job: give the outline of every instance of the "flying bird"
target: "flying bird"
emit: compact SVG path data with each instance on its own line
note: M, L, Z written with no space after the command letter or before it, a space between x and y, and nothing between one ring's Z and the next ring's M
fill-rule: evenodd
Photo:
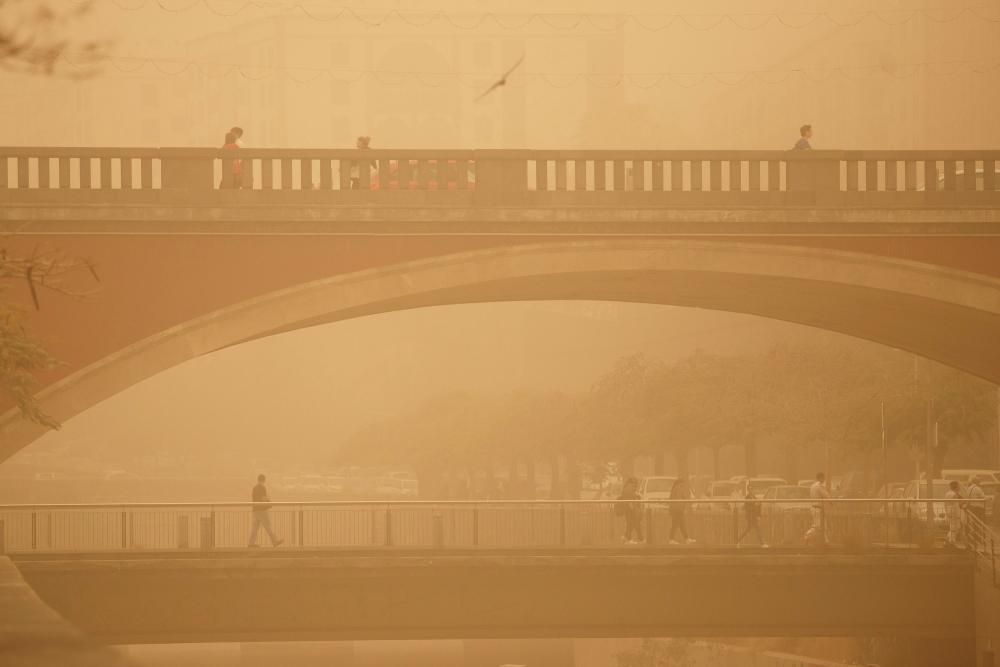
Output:
M516 63L502 75L503 76L479 96L476 98L476 102L481 100L491 93L507 84L507 80L510 75L521 66L525 59L525 55L522 55Z

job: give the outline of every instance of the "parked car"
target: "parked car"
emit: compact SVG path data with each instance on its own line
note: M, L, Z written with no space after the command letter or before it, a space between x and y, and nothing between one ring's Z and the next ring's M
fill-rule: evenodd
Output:
M709 482L704 498L712 500L729 499L739 487L739 483L729 480L718 480ZM697 509L715 511L729 511L733 506L729 503L714 502L697 505Z
M763 495L763 499L768 500L788 501L777 503L767 503L762 506L765 512L807 511L811 508L810 495L810 489L797 485L782 485L768 487Z
M947 480L955 480L967 485L973 478L978 478L983 481L992 482L1000 482L993 471L986 469L948 469L942 470L941 477Z
M769 488L777 486L787 486L788 482L783 478L773 476L747 477L737 488L732 495L737 498L745 498L747 486L749 487L755 497L762 497Z
M644 477L639 479L637 492L640 498L644 500L669 500L672 489L677 480L677 477L671 476L653 476L651 477Z

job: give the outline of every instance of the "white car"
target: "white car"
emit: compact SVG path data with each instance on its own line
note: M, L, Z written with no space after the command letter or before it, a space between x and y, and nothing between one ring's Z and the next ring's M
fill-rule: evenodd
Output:
M640 499L645 500L669 500L673 487L677 480L677 477L669 476L640 477L638 484L637 493Z
M964 484L968 484L972 479L977 478L984 482L1000 482L994 471L986 469L947 469L941 471L941 478L948 480L953 480L958 481Z
M781 485L768 487L763 495L763 499L768 500L788 501L789 502L768 503L764 504L765 513L775 513L793 511L807 511L811 508L810 489L797 485Z

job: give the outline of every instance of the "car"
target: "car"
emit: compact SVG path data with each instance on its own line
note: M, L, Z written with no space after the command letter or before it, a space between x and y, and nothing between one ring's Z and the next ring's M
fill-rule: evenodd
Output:
M896 511L904 513L922 521L927 521L927 499L943 499L948 491L950 483L955 480L935 479L932 483L931 495L928 497L928 485L926 480L914 480L906 484L903 494L904 502L896 506ZM937 528L947 530L946 502L933 502L931 509L932 515L930 519ZM960 487L960 492L964 497L965 493L964 487Z
M763 495L763 500L778 501L789 501L763 504L765 512L773 513L791 511L807 511L811 508L810 489L797 485L775 485L767 488Z
M955 480L967 484L975 478L977 478L981 481L986 482L1000 482L993 470L983 469L947 469L941 471L941 478L948 480Z
M654 476L640 478L638 484L637 492L640 498L644 500L669 500L673 487L677 480L677 477L671 476Z
M731 480L717 480L709 483L704 498L711 500L729 499L738 488L738 483ZM731 509L730 503L713 502L698 506L699 509L722 511L727 511Z
M765 493L768 488L776 486L787 486L788 482L783 478L772 476L746 477L733 492L733 497L740 499L745 497L748 485L753 495L759 498Z

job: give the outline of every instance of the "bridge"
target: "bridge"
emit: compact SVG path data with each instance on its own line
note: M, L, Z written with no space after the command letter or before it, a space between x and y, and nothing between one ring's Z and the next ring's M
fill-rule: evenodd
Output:
M17 570L6 570L0 553L0 576L17 580L0 590L0 610L32 609L29 619L60 637L69 634L72 652L98 650L88 643L155 643L241 641L689 636L890 636L944 646L965 665L1000 635L1000 594L994 538L983 526L969 530L971 550L949 550L934 546L941 522L921 520L921 502L873 499L824 501L821 517L828 544L822 548L804 546L802 536L813 520L801 502L762 500L762 529L772 548L739 544L743 511L728 500L634 502L643 517L646 541L638 546L621 544L622 518L611 501L275 502L268 512L284 546L247 548L252 503L0 506L0 550ZM670 543L671 505L684 505L694 545ZM52 611L73 625L73 631L53 625Z
M117 392L187 359L260 337L364 315L433 305L540 299L614 300L692 306L759 315L837 331L915 352L996 382L1000 376L1000 200L997 151L762 151L370 151L241 149L244 188L227 188L233 154L213 149L22 148L0 148L0 226L10 250L29 253L48 248L95 262L101 281L97 288L87 274L65 278L64 289L89 293L85 299L43 293L42 309L30 315L29 327L65 365L43 376L42 407L63 421ZM10 405L0 405L0 461L14 453L43 432L20 419Z

